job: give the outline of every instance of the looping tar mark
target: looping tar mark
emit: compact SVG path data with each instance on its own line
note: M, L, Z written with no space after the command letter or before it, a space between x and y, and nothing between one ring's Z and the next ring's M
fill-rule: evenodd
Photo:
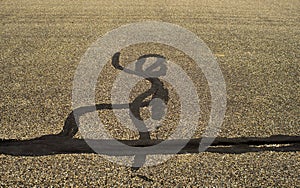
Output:
M143 102L147 97L152 96L151 102L155 99L161 99L152 106L152 118L156 120L160 120L164 114L164 105L168 103L169 97L169 93L167 88L165 88L163 82L157 77L166 75L167 68L165 64L166 58L158 54L147 54L139 57L136 62L135 66L135 70L131 70L127 69L120 65L120 57L121 53L117 51L112 58L112 64L115 68L123 71L129 74L133 74L138 76L142 76L145 79L151 83L151 88L146 91L135 98L133 102L129 104L130 111L134 117L131 116L131 118L136 127L139 131L139 136L140 136L139 140L151 140L150 133L147 128L142 119L141 114L140 108L142 107ZM135 155L134 161L132 169L134 171L138 170L144 164L146 159L146 155L140 155ZM152 64L147 68L143 71L143 66L145 63L147 58L151 58L152 57L156 57L156 62ZM141 121L134 121L134 118L136 118ZM155 69L159 68L159 70Z

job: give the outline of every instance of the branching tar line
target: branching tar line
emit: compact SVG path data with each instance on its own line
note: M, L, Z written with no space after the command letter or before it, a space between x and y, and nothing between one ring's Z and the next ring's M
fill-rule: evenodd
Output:
M74 135L79 131L76 123L83 114L98 110L113 110L112 104L98 104L95 106L87 106L76 109L69 114L65 121L63 129L59 134L45 135L38 138L27 140L15 140L11 139L5 140L0 140L0 154L4 154L16 156L39 156L60 154L83 153L96 153L87 145L86 140L73 138ZM276 151L274 152L296 152L300 151L300 136L278 135L274 135L266 138L251 137L225 138L217 137L205 152L237 154L249 152ZM144 163L144 156L151 154L174 154L172 148L181 143L186 143L186 140L166 140L165 142L166 148L159 150L151 151L147 153L142 152L138 153L132 150L124 151L123 148L119 148L115 146L113 140L106 140L88 140L100 146L109 146L100 154L116 156L135 156L135 166L137 167ZM152 87L149 90L137 97L138 99L129 104L129 108L137 119L141 118L139 114L139 108L149 106L151 101L142 101L146 98L144 97L152 95L152 99L156 97L161 98L166 104L168 100L168 92L163 86L163 85L159 79L157 80L148 80L152 83ZM156 145L165 140L158 140L150 139L149 132L145 131L146 132L140 132L140 140L117 140L120 142L129 146L136 147L146 147ZM184 148L183 148L176 154L199 153L199 144L203 138L196 139L190 139ZM118 57L114 56L113 66L124 71L126 69L119 65ZM128 104L116 104L113 109L124 109L128 107ZM145 177L140 177L147 181L151 181L151 179L145 179Z

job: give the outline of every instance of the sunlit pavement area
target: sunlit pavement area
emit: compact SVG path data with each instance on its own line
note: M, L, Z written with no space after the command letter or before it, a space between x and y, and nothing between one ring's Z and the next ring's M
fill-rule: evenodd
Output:
M277 135L300 136L299 111L299 80L300 2L295 0L269 1L254 1L248 0L226 1L208 0L146 1L131 0L113 1L104 0L74 1L1 0L0 5L0 73L1 88L0 109L0 139L16 139L21 140L32 139L45 135L56 134L61 131L68 115L72 112L72 90L74 74L82 56L93 42L108 32L125 24L152 20L176 24L194 33L205 42L215 56L225 79L227 94L227 111L218 137L227 138L252 137L268 137ZM166 187L297 187L300 183L300 155L299 147L285 152L276 150L235 153L213 152L177 154L169 160L156 166L143 167L134 173L130 167L118 165L97 154L89 153L60 154L35 156L11 155L0 152L0 185L4 187L50 187ZM140 44L121 50L120 62L129 62L146 53L161 54L181 66L192 77L200 97L201 117L198 128L193 138L199 138L208 122L210 107L210 95L208 86L201 70L197 69L186 55L175 49L159 44ZM97 103L110 103L110 89L118 72L108 63L98 81L95 99ZM138 133L122 127L113 115L111 110L99 111L99 116L113 137L120 139L138 139ZM151 133L151 138L164 139L168 138L178 120L176 113L180 106L177 102L175 92L170 87L170 117L161 128ZM149 85L141 83L132 92L132 98L146 90ZM79 133L75 138L82 138Z

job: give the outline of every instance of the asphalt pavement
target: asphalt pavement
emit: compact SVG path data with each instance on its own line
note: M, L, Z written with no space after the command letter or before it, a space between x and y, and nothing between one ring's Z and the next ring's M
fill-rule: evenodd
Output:
M299 142L290 147L288 142L259 144L254 150L247 146L257 145L250 141L233 147L211 148L205 152L192 152L188 149L158 165L140 168L136 171L108 160L107 156L96 154L85 148L74 151L69 149L67 153L61 152L60 147L69 147L62 140L44 142L43 139L58 139L52 136L60 133L65 125L72 110L72 95L75 72L87 49L98 39L110 31L126 24L148 21L168 22L189 30L203 40L215 57L225 82L227 103L225 116L218 137L240 141L270 138L283 138L277 135L285 135L284 138L299 138L300 132L299 114L300 110L299 81L300 2L296 0L268 1L230 0L210 0L146 1L128 0L115 1L101 0L75 1L1 0L0 5L0 94L0 140L0 187L172 187L300 187L300 161ZM211 106L211 96L207 80L203 72L187 54L179 50L163 44L150 43L132 45L120 51L120 64L124 65L129 64L145 54L160 54L181 67L194 83L200 102L201 115L193 139L200 138L208 125ZM139 138L139 133L123 126L117 119L110 107L112 102L110 97L114 81L122 71L117 69L108 61L102 70L97 82L95 102L103 105L97 114L112 137L123 140L135 140ZM174 131L180 118L179 94L171 84L164 82L169 93L168 110L163 126L154 128L150 133L151 139L162 140L167 139ZM131 102L151 86L146 80L137 83L128 97ZM49 144L58 150L48 151L34 144ZM148 110L144 108L141 112L143 118L150 117ZM91 134L101 130L97 127L91 126L89 130ZM26 147L20 147L24 140L31 140ZM145 155L150 160L160 160L160 156L153 157ZM82 140L83 134L77 133L74 138ZM28 151L36 153L36 156L28 156ZM78 146L85 147L81 141ZM43 136L41 140L33 140Z

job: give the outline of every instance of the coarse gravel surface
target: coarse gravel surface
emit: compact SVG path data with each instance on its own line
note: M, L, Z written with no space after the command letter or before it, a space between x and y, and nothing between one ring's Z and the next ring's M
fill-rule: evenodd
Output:
M300 1L294 0L266 1L252 0L186 0L166 1L122 0L118 1L98 0L76 1L58 0L49 1L27 0L0 0L0 86L1 90L0 105L0 139L32 139L44 135L60 133L68 115L72 110L72 87L74 74L82 56L91 44L106 33L125 24L151 20L173 23L192 31L206 43L216 57L225 79L227 92L227 111L219 136L231 138L236 137L266 137L274 135L300 136L299 114L300 110L299 84L300 20ZM144 167L133 173L130 168L115 164L96 154L62 154L30 157L5 155L0 153L0 187L165 187L300 187L300 151L284 152L264 151L238 154L213 153L209 152L177 155L169 160L157 166ZM193 80L200 98L201 116L195 138L200 137L208 121L210 109L210 93L204 76L201 72L185 54L173 48L159 44L141 44L131 46L121 51L120 63L129 63L145 53L159 53L181 66ZM166 83L170 93L166 122L167 126L163 126L158 130L151 133L151 138L166 139L172 133L178 121L178 97L174 89ZM111 110L99 111L99 116L106 125L107 130L117 139L138 139L138 133L123 127L116 119ZM114 80L119 72L108 63L98 80L96 103L110 103L110 89ZM139 82L133 90L130 100L149 88L146 82ZM143 117L149 117L149 111L142 110Z

